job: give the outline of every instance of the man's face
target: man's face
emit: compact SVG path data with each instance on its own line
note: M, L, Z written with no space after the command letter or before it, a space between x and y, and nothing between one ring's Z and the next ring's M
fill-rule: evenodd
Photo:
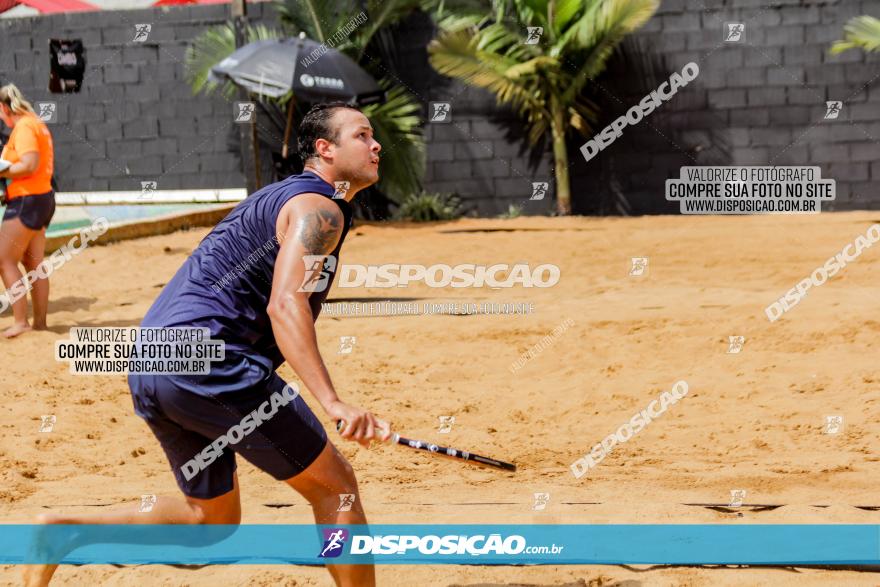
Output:
M373 137L373 130L367 117L355 110L344 108L336 109L330 121L331 126L337 129L337 137L335 143L328 145L328 155L332 155L332 166L336 173L337 179L349 181L360 189L370 186L378 181L379 153L381 146Z

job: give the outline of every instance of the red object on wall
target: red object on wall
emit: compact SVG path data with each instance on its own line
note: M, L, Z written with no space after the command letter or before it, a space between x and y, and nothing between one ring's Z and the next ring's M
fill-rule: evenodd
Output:
M81 0L19 0L13 4L23 4L37 10L43 14L63 13L68 12L99 11L100 7L90 4Z

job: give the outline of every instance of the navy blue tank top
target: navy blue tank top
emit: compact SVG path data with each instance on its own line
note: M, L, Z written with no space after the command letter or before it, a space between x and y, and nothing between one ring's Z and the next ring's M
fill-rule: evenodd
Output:
M162 291L143 319L141 327L208 327L212 339L224 340L226 359L212 362L211 375L169 375L180 385L197 393L212 394L249 388L266 382L284 361L275 339L267 311L276 259L281 247L276 236L276 223L281 209L291 198L303 193L316 193L331 198L340 208L345 218L340 241L332 254L337 257L352 222L352 206L343 199L332 199L335 189L315 174L308 171L262 188L238 204L202 241ZM311 293L309 300L313 315L316 319L334 278L332 270L328 284L324 291Z

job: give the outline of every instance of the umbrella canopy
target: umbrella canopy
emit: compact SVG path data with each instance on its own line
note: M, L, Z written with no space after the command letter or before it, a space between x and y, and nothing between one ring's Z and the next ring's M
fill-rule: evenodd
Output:
M292 90L298 101L311 101L340 100L364 105L384 100L384 93L375 80L355 62L340 52L301 35L296 38L276 39L255 41L238 49L212 69L212 74L221 79L226 78L249 92L271 98L277 98Z

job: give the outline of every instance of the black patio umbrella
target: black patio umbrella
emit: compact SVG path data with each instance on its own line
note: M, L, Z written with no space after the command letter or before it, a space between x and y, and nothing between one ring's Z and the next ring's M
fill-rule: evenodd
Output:
M339 100L357 104L361 106L384 101L384 92L373 78L354 61L338 51L306 37L304 33L300 33L300 37L255 41L238 49L210 70L214 79L227 79L251 93L271 98L277 98L291 91L296 99L312 102ZM291 98L288 109L282 157L287 158L288 144L292 124L293 102Z

